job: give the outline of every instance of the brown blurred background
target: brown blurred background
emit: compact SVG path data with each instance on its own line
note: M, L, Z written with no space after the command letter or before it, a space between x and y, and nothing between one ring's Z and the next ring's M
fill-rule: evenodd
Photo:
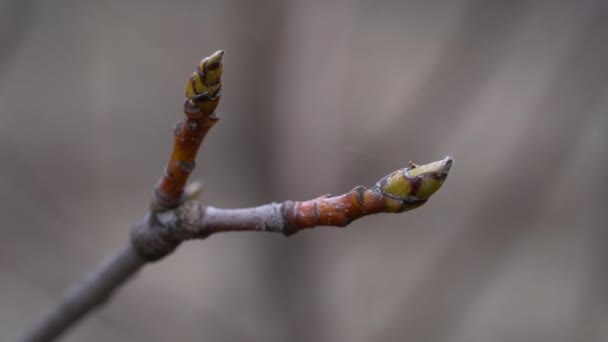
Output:
M240 207L347 191L358 184L371 186L377 179L413 160L424 163L453 154L456 163L443 189L425 206L410 213L362 218L345 229L323 228L302 232L288 239L275 234L233 233L185 244L173 256L147 268L106 306L72 330L64 341L603 341L608 339L607 173L608 169L608 3L604 1L377 1L245 1L69 1L0 0L0 211L3 233L0 242L0 341L13 338L60 297L64 288L125 242L130 224L144 213L171 146L171 126L180 120L184 83L199 59L219 49L226 49L222 117L203 145L194 177L205 181L204 202L223 207Z

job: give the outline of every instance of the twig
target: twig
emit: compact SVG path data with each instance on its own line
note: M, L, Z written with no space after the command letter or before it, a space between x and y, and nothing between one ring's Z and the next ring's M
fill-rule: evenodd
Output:
M132 276L146 263L158 260L170 254L184 241L192 239L203 239L214 233L232 231L264 231L281 233L288 236L304 229L320 226L334 226L343 227L363 216L380 213L398 213L416 208L424 204L443 184L453 163L450 157L428 164L419 166L411 163L409 167L395 171L383 178L372 189L359 186L341 196L326 195L306 201L288 201L241 209L222 209L204 205L191 199L198 191L199 185L183 194L187 179L194 166L194 159L204 136L219 118L214 112L220 97L223 50L202 61L188 83L184 108L187 119L175 128L174 148L164 174L155 188L155 193L150 212L133 227L129 244L110 258L66 293L59 303L22 337L19 341L28 342L49 341L57 337L83 317L106 301L116 289Z
M109 299L116 288L123 284L126 280L134 275L147 261L139 255L132 245L128 244L125 248L117 252L100 265L91 273L83 278L64 294L59 303L44 315L40 321L29 329L19 341L50 341L57 337L95 308L99 307Z
M187 82L184 107L186 118L183 122L176 125L174 129L174 141L172 153L163 174L155 188L155 197L152 204L152 211L162 211L176 207L180 202L189 176L195 166L195 160L199 147L210 128L218 121L219 117L215 111L220 99L222 86L221 77L223 70L223 60L224 51L218 51L209 57L202 60Z

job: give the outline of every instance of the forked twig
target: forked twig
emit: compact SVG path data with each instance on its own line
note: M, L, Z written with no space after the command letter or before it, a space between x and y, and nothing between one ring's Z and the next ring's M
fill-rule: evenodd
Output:
M395 171L383 178L370 188L358 186L343 195L335 196L326 195L306 201L288 201L241 209L223 209L211 207L189 199L197 189L185 194L187 179L195 165L195 157L202 141L208 131L220 119L215 111L220 99L222 86L221 77L223 69L223 51L219 51L202 60L188 81L184 106L185 120L174 128L174 146L163 175L156 186L150 210L132 229L131 238L125 247L113 255L66 293L55 307L45 314L42 319L21 337L20 341L28 342L53 340L87 314L102 304L146 263L158 260L170 254L185 240L206 238L213 233L231 231L258 231L277 232L289 236L301 230L321 226L334 226L343 227L363 216L380 213L397 213L417 208L422 205L441 187L449 172L453 162L450 157L425 165L410 163L409 167Z

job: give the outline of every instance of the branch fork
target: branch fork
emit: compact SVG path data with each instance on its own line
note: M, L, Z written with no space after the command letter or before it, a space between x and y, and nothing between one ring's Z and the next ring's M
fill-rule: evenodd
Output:
M280 203L272 203L251 208L235 209L215 208L193 200L200 192L202 184L195 182L186 187L189 176L195 166L195 158L201 143L210 129L218 122L219 116L216 111L222 93L223 51L218 51L200 62L186 84L184 108L185 120L174 127L173 148L163 174L154 188L154 196L148 213L133 226L129 243L71 289L63 297L48 313L19 340L28 342L53 340L87 314L108 300L118 287L127 281L146 263L159 260L170 254L184 241L194 239L203 239L214 233L233 231L263 231L279 233L289 236L302 230L320 226L331 226L344 227L357 219L367 215L382 213L399 213L420 207L442 186L453 164L451 156L422 166L411 162L408 167L394 171L381 179L371 188L359 186L344 194L336 196L324 195L307 201L287 201Z

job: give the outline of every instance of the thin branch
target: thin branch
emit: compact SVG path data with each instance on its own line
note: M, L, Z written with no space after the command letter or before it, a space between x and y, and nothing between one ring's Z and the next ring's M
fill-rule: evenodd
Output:
M207 133L220 118L215 111L220 100L222 86L221 77L223 70L223 61L224 51L219 51L201 61L187 82L185 95L184 112L186 116L185 120L175 126L173 150L164 172L155 188L155 197L152 204L152 210L161 211L176 207L180 203L189 176L195 166L195 160L199 147Z
M170 254L184 241L194 239L203 239L214 233L233 231L263 231L280 233L289 236L305 229L320 226L333 226L344 227L360 217L380 213L397 213L417 208L425 203L444 184L453 162L451 157L421 166L410 163L409 167L395 171L381 179L370 189L358 186L343 195L335 196L325 195L306 201L288 201L241 209L224 209L212 207L190 199L198 192L198 186L185 187L187 179L194 166L194 158L205 135L218 119L215 112L220 96L223 51L219 51L202 61L188 82L184 109L187 119L175 128L174 148L164 174L155 188L155 194L150 211L132 228L130 243L122 250L116 253L66 293L57 305L44 315L39 323L26 332L20 341L27 342L49 341L57 337L90 312L106 302L115 290L132 276L146 263L159 260Z
M166 213L164 225L169 226L173 236L178 236L182 240L204 238L214 233L230 231L263 231L280 233L289 236L305 229L323 226L345 227L355 220L364 216L381 213L398 213L416 208L424 204L433 193L439 189L445 180L453 163L449 156L445 159L425 165L398 170L385 177L369 190L361 185L342 195L336 196L325 195L306 201L288 201L281 203L273 203L247 209L222 209L204 205L195 201L188 201L183 204L173 213Z
M128 244L127 246L110 257L95 270L83 278L64 294L55 307L48 311L36 325L31 327L19 341L50 341L56 338L92 310L100 306L108 300L117 288L136 273L147 261L139 255L132 245Z

